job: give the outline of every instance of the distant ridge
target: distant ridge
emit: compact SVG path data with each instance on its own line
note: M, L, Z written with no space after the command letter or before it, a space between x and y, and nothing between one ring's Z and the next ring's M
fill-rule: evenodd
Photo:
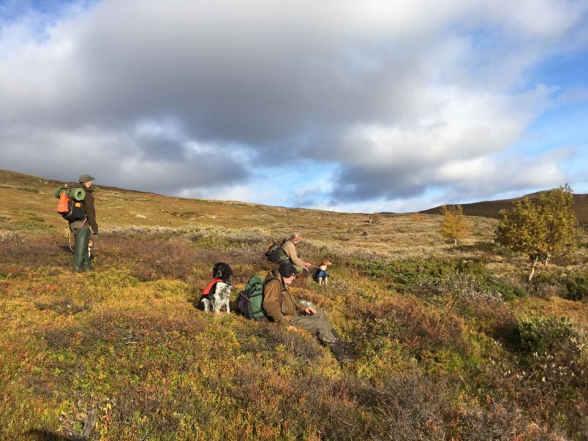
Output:
M474 203L460 204L463 208L465 215L472 216L495 218L499 218L500 210L512 208L513 203L526 197L534 198L538 196L541 192L517 198L491 201L483 201ZM575 208L579 222L583 225L588 225L588 194L575 194L574 197ZM426 214L441 214L443 206L439 206L419 212Z
M19 185L27 186L28 185L35 185L42 184L55 185L56 187L68 182L74 182L77 176L72 176L71 180L60 180L52 178L46 178L8 170L0 169L0 187L13 187ZM115 191L144 194L154 194L152 193L139 190L103 185L99 185L100 188Z
M31 191L43 185L58 186L64 182L57 179L40 177L8 170L0 169L0 189L13 189ZM514 202L527 197L536 197L543 192L539 192L526 195L518 198L461 204L465 215L492 218L499 218L499 212L504 209L512 208ZM575 207L579 222L584 226L588 226L588 194L574 194ZM99 183L98 187L101 189L138 195L153 195L165 197L176 200L185 199L171 196L160 195L150 192L103 185ZM235 201L223 201L200 199L201 202L229 205L236 205L272 208L280 210L286 209L285 207L274 207L267 205ZM424 214L441 214L443 205L418 212ZM318 212L324 210L297 208L287 208L290 212L301 211ZM401 216L401 213L381 212L382 215ZM370 213L340 213L342 215L366 214Z

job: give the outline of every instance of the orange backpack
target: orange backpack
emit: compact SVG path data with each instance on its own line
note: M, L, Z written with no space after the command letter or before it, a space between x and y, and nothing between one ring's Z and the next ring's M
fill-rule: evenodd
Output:
M63 218L70 222L84 220L86 217L83 204L82 202L85 197L85 191L80 188L70 188L69 185L65 185L56 191L55 196L58 198L57 211Z
M57 212L62 215L66 215L70 210L70 199L67 193L67 191L63 190L65 191L61 191L58 201L57 208Z

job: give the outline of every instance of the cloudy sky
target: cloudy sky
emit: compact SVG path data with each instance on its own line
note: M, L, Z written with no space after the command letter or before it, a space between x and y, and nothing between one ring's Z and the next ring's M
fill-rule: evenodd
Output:
M100 183L182 196L240 200L273 204L359 211L408 211L442 203L504 197L569 183L579 192L588 192L588 0L353 0L293 1L181 0L0 0L0 168L67 180L82 173L93 173Z

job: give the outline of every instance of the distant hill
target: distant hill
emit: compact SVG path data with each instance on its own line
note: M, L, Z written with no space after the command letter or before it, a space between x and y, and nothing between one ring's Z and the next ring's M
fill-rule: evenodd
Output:
M320 217L328 215L335 222L347 222L353 219L361 223L370 218L369 214L357 213L326 212L322 210L278 207L241 202L198 199L188 199L164 196L147 192L125 189L99 184L99 188L108 201L101 201L101 211L106 210L106 219L110 219L110 205L114 204L112 215L116 212L117 224L137 223L141 218L137 216L149 215L150 222L143 222L150 224L162 222L161 215L168 214L165 224L175 225L176 221L181 223L192 222L197 218L202 222L207 215L211 223L234 227L238 219L245 217L251 220L251 216L255 217L263 213L262 225L267 226L269 219L283 225L296 225L297 230L311 229L310 234L317 228L308 223L308 218ZM58 223L60 219L53 215L53 198L41 196L45 194L51 195L56 187L63 182L0 169L0 196L4 197L4 205L0 209L0 229L2 229L2 218L9 215L4 211L18 207L22 210L31 209L36 212L53 218L49 223ZM500 210L509 208L520 198L462 204L465 215L488 218L499 218ZM588 194L578 194L574 196L577 215L581 225L588 225ZM423 214L440 214L443 205L419 212ZM122 198L126 201L128 210L121 212L118 204ZM28 194L27 203L23 205L22 198L17 195ZM389 217L403 216L397 213L382 213ZM32 207L38 202L45 206L40 212L38 206ZM135 202L148 202L152 203L135 205ZM526 196L533 197L541 193L535 193ZM170 205L177 208L169 211ZM129 210L137 213L129 215ZM290 218L287 223L284 218ZM294 222L293 215L297 218Z
M411 215L380 216L376 221L373 215L358 213L344 213L310 209L280 207L232 201L181 198L128 190L105 186L109 183L98 179L95 199L101 233L128 231L165 231L172 235L190 234L202 237L224 233L238 237L247 236L252 245L259 244L266 247L274 240L281 239L296 231L301 233L306 239L305 244L323 247L348 255L374 254L396 256L422 255L437 252L437 245L444 242L439 233L440 216L422 215L416 224ZM54 196L55 189L61 184L57 180L0 170L0 239L9 232L32 234L63 234L66 223L55 211L57 201ZM483 237L475 240L490 240L494 221L486 218L477 218L476 224ZM226 250L233 250L229 242L234 239L226 239ZM441 247L442 254L449 251Z
M490 201L486 201L464 204L459 204L463 207L464 215L493 218L499 218L499 214L501 210L511 208L515 202L524 198L525 197L535 197L542 193L535 193L518 198ZM582 225L588 225L588 194L576 194L574 196L576 212L579 220ZM443 206L440 206L420 212L424 214L440 214Z

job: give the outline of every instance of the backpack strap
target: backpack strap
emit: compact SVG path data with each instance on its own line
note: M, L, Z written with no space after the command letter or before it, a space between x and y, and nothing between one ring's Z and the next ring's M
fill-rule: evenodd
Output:
M222 281L222 279L220 278L214 278L214 279L210 281L207 285L202 291L202 295L205 296L209 296L212 289L216 284Z

